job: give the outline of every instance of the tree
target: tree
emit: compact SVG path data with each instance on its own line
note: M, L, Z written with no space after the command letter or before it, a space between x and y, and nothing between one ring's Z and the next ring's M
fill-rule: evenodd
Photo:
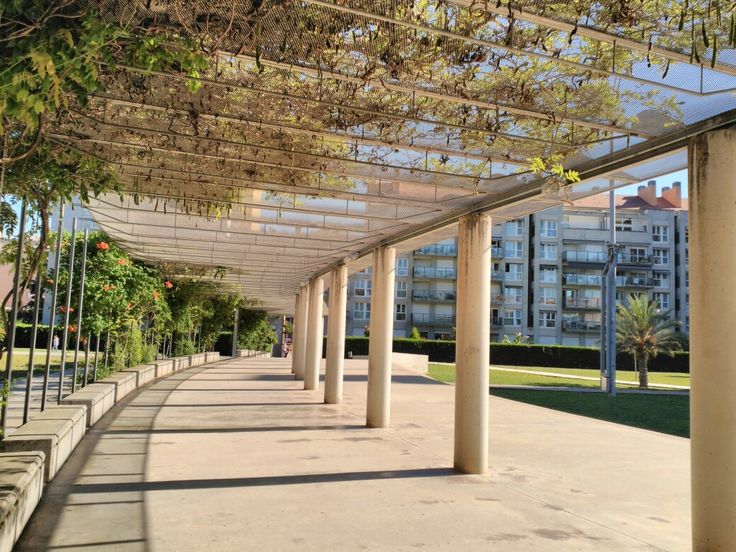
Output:
M410 338L413 339L421 339L421 335L418 329L414 326L411 330L411 334Z
M681 342L675 332L678 323L671 319L668 311L664 312L659 309L657 303L648 299L645 295L638 296L630 295L627 307L619 304L617 309L616 332L617 342L622 351L632 354L639 373L639 388L648 389L648 363L651 358L663 353L674 356L674 351L681 349Z

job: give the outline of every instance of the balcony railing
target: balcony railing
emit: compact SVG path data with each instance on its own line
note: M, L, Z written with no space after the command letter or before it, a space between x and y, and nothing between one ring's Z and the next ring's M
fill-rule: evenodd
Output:
M504 256L504 249L501 247L492 247L492 257L495 258L503 258Z
M415 254L419 255L442 256L457 256L457 249L456 245L452 244L434 244L418 248L420 249L415 250Z
M503 297L503 302L504 304L513 305L518 305L522 304L522 296L518 295L514 295L506 294Z
M453 326L455 323L455 316L453 315L421 313L414 313L411 315L412 323L417 324L432 325Z
M617 257L618 264L627 265L651 265L653 262L652 256L648 255L635 255L619 254Z
M565 308L572 309L584 309L599 310L601 307L601 298L583 298L579 297L577 298L565 298Z
M431 290L412 290L412 297L414 300L435 301L456 301L456 292L429 291Z
M576 320L562 320L562 329L566 331L600 331L601 327L601 323L596 321Z
M569 273L567 274L563 274L563 284L571 285L588 286L595 286L600 287L602 281L600 275L578 274Z
M654 283L653 278L649 277L618 276L617 275L616 282L617 287L635 287L646 288L653 287Z
M491 324L494 326L499 326L503 325L503 322L501 317L492 317L491 320Z
M418 267L414 267L414 276L418 278L441 279L456 279L456 270L452 268Z
M562 255L563 262L572 263L582 263L601 264L605 264L607 260L607 254L603 252L573 251L569 250L567 251L563 251L563 257Z

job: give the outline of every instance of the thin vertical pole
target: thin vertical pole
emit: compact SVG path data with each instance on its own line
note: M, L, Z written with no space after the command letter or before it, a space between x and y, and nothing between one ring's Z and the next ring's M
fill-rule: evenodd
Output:
M84 229L83 248L81 263L77 318L76 339L73 366L73 371L72 392L76 391L77 386L78 368L78 361L80 346L82 325L82 321L84 298L84 293L86 266L88 243L89 229Z
M165 358L166 356L167 339L167 335L165 334L164 333L161 349L161 354L162 358Z
M59 209L59 217L57 229L56 251L50 313L49 328L43 386L41 404L41 411L45 410L48 389L53 341L55 333L56 307L58 290L58 282L60 271L63 230L64 205L60 202Z
M96 336L96 342L95 357L93 371L93 382L97 381L98 367L99 354L100 336L100 332L98 332Z
M16 257L12 301L10 331L6 337L7 351L5 377L4 384L8 391L7 399L3 402L0 413L2 432L2 437L6 436L7 422L7 410L11 395L12 373L12 364L17 322L17 317L20 300L20 284L22 273L23 250L25 237L26 201L23 199L21 209L18 239L18 248Z
M88 382L90 363L90 345L92 334L88 333L85 350L85 363L82 387L86 386Z
M42 291L42 274L40 265L37 274L35 293L35 301L32 325L28 367L26 381L25 400L24 404L23 419L24 424L28 421L30 406L31 390L33 379L33 374L35 351L37 339L38 323Z
M608 369L609 387L608 391L611 396L616 396L616 285L617 267L618 249L616 245L616 217L615 190L610 190L609 205L612 224L610 225L609 234L610 246L612 251L609 256L611 265L609 268L608 279L608 297L607 304L608 308L607 313L608 319L606 323L607 335L608 341L606 349L608 357Z
M71 240L69 259L68 280L67 285L65 302L64 323L62 333L62 347L59 374L59 383L57 397L57 404L61 402L63 394L65 363L67 348L68 334L68 330L70 318L71 298L76 238L76 231L77 219L75 216L72 221Z
M110 331L109 326L106 333L105 343L104 362L104 367L105 371L107 371L108 365L109 349L110 335Z
M238 334L239 328L238 329L239 317L239 309L237 306L235 309L233 329L232 348L232 357L236 357L237 351L238 338Z

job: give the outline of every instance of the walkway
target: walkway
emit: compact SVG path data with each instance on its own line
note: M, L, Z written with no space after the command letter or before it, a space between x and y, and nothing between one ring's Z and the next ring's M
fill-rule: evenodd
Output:
M321 405L321 394L302 391L290 375L288 360L277 359L238 359L183 371L132 394L130 399L115 408L88 434L52 484L19 543L18 550L321 550L547 550L689 550L689 499L688 440L579 417L491 397L491 474L487 477L457 475L451 471L454 388L405 371L394 376L392 430L364 429L366 361L347 361L345 403L341 406Z

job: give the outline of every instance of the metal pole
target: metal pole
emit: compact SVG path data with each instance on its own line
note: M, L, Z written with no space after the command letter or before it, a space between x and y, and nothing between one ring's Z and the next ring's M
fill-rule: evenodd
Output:
M162 358L165 358L166 354L167 339L167 335L165 334L163 338L163 341L161 349L161 354Z
M82 325L82 319L84 299L84 291L87 255L89 230L84 229L83 248L81 263L77 318L76 339L73 367L73 371L72 392L76 391L77 386L78 368L78 361L81 337Z
M610 241L611 253L610 254L611 264L608 275L608 308L607 312L608 318L606 326L608 333L608 346L607 344L608 362L609 392L611 396L616 396L616 283L618 250L616 240L616 227L615 223L616 217L615 192L612 188L610 192L609 203L612 224L610 226Z
M6 337L7 354L4 384L8 392L6 399L3 403L0 412L2 432L2 437L6 436L7 422L7 414L8 404L10 400L12 379L12 364L17 322L17 316L20 300L20 283L22 275L22 270L23 250L25 235L26 205L26 201L23 199L21 209L18 239L18 248L16 256L15 269L13 288L11 312L11 322L8 335Z
M600 383L601 391L607 393L609 389L609 376L607 360L608 359L607 352L608 343L607 322L608 318L607 314L608 308L608 279L607 275L609 266L607 263L602 273L601 284L601 319L600 342Z
M105 345L104 360L104 368L106 372L108 367L109 347L110 335L110 331L109 326L106 333Z
M24 424L28 421L30 404L35 352L37 338L38 322L42 291L42 273L39 265L37 275L35 293L35 301L32 325L28 367L26 381L25 400L24 404L23 419Z
M236 357L237 352L238 336L239 311L239 307L236 307L235 309L233 330L232 347L232 357Z
M84 371L82 387L86 386L88 382L90 362L90 344L92 335L90 331L87 338L85 350L85 364Z
M64 323L62 333L62 347L59 374L59 383L57 397L57 404L61 402L63 394L65 363L67 348L68 334L68 330L70 318L71 298L75 250L77 217L74 217L72 221L71 240L69 259L68 279L66 293L65 304Z
M99 353L100 337L100 332L98 332L96 337L96 341L95 358L93 372L93 381L94 383L97 379L98 367Z
M53 284L51 300L51 306L49 326L49 332L47 342L46 362L45 366L41 405L41 411L45 410L48 390L48 384L50 372L51 358L52 349L55 332L56 308L58 289L58 282L60 270L63 229L64 206L62 202L59 207L59 219L57 229L56 251Z

